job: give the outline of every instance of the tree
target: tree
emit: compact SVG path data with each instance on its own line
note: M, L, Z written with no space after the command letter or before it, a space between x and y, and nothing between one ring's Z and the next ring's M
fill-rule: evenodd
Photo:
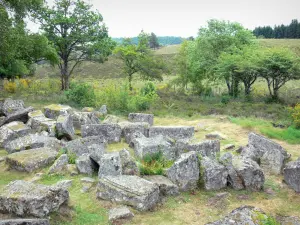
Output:
M239 24L226 21L210 20L208 23L207 27L200 28L197 39L195 40L194 49L190 51L189 55L191 60L191 81L198 84L203 80L215 80L220 77L215 75L215 66L217 63L221 54L224 53L232 53L246 46L254 44L255 38L251 31L248 30ZM230 81L226 75L225 79L229 94L233 93L232 89L233 89L232 85L237 83L234 81Z
M120 58L124 63L123 70L127 77L128 77L129 85L130 90L132 90L132 79L134 74L138 73L142 79L149 80L163 80L162 75L164 72L168 72L165 64L162 59L155 57L149 48L148 43L148 35L142 31L139 36L138 46L131 43L130 44L128 39L121 45L117 47L114 51L118 58Z
M149 38L149 44L150 48L155 49L159 48L160 47L157 36L152 32Z
M57 55L45 36L37 34L33 34L26 30L26 25L23 19L25 16L29 16L35 10L41 7L42 1L36 0L27 0L22 1L6 0L0 2L0 78L6 78L13 79L18 76L19 77L25 75L33 74L34 70L33 63L34 63L42 59L48 59L52 64L57 62Z
M261 69L261 76L266 79L268 87L269 92L272 99L277 100L278 98L278 91L287 81L300 79L300 67L299 58L295 56L295 54L288 49L282 48L271 48L264 51L263 57L260 63Z
M49 40L54 44L56 51L59 56L60 60L58 64L61 76L61 90L68 90L70 86L69 80L75 68L84 61L98 62L103 63L111 53L116 44L114 43L108 35L107 27L103 23L103 19L100 13L91 10L92 6L87 4L81 0L56 0L55 5L51 8L48 6L42 8L35 16L41 25L41 28Z

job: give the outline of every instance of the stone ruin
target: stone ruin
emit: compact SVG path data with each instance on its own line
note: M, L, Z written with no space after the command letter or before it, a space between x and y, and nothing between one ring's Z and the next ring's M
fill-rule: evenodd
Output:
M166 197L199 188L200 183L205 190L220 190L226 188L231 188L238 190L260 191L264 188L265 177L269 174L277 175L282 174L287 185L296 192L300 192L300 160L288 162L290 155L278 144L258 134L250 133L248 145L240 149L240 154L236 155L227 152L221 155L220 150L220 140L216 139L199 141L194 138L194 127L186 126L155 126L153 114L130 113L127 121L123 121L117 117L109 115L102 123L97 116L107 114L106 106L101 107L99 112L86 108L81 112L64 105L52 105L44 107L43 111L35 110L31 107L25 108L23 101L19 100L5 99L0 105L1 124L0 131L0 147L5 149L9 153L5 158L6 164L12 169L28 173L37 172L43 168L50 166L48 173L53 174L57 173L82 174L90 176L94 173L98 173L98 181L88 177L82 179L83 187L82 192L88 192L94 183L97 182L96 198L129 206L141 211L146 211L152 209ZM42 185L26 181L19 180L9 183L0 193L0 212L25 217L25 219L7 220L3 224L50 224L46 218L50 213L56 211L63 205L68 203L69 197L68 187L72 182L64 181L52 186ZM172 165L164 170L163 175L140 176L137 160L159 152L168 160L173 161ZM223 219L209 224L256 224L251 221L253 212L261 211L252 207L244 206L235 210ZM109 211L110 222L133 218L134 214L125 206L120 206ZM133 155L126 149L114 152L107 152L107 144L119 142L123 139L133 150ZM69 155L75 156L75 165L69 164ZM232 222L237 214L243 222ZM58 154L61 149L65 150L65 154ZM80 129L81 137L76 133Z

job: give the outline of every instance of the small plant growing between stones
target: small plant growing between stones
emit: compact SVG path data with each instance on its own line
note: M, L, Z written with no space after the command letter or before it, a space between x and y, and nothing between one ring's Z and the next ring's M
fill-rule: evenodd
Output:
M76 158L77 158L76 154L72 152L68 152L67 149L63 148L62 147L58 153L57 158L58 159L61 155L66 154L67 154L68 158L68 163L71 164L75 164L76 162Z
M269 215L262 214L261 212L257 211L255 214L253 219L260 225L280 225L280 223L276 221L276 219Z
M173 161L166 160L161 151L159 151L159 152L145 155L142 160L138 162L139 168L141 175L163 175L164 171L164 169L171 167L173 163Z

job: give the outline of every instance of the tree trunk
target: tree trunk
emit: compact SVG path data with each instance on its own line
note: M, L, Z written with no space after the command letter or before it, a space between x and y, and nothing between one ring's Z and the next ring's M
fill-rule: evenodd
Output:
M226 80L226 84L228 89L228 94L231 95L231 87L230 82L227 78Z
M65 60L64 58L63 63L61 66L61 89L64 90L68 90L69 88L69 81L68 66L68 62L66 58Z
M245 95L247 96L251 94L250 93L251 91L250 92L251 85L247 84L247 82L244 82Z
M132 85L132 74L129 74L129 78L128 76L129 80L129 90L132 91L133 90Z

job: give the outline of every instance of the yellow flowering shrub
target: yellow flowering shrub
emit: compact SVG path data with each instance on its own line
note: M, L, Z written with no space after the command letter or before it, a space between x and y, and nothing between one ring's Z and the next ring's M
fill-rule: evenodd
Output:
M17 86L15 82L14 81L10 81L6 80L4 82L4 90L9 93L15 93L17 89Z
M290 108L292 119L293 117L293 121L297 128L300 128L300 103L298 103L294 108Z

